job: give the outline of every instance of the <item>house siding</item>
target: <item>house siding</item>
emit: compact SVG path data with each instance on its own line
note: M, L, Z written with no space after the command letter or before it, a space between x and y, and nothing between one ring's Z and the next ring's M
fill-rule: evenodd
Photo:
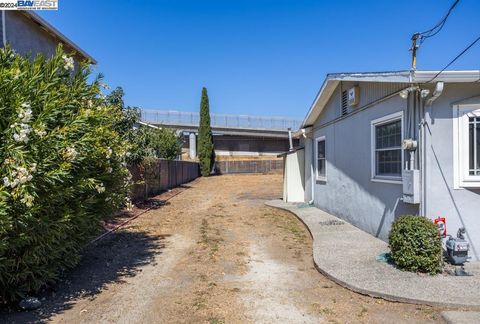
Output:
M7 11L5 14L5 25L7 43L18 53L24 55L31 55L32 57L40 53L47 57L53 56L59 43L59 40L39 25L20 12L12 11ZM75 51L66 44L63 44L64 51L68 53L72 53ZM84 59L77 54L74 57L76 63Z
M341 114L341 108L338 104L338 98L331 98L327 105L314 126L314 138L326 136L327 174L327 182L315 181L314 196L314 202L317 207L329 212L382 239L387 239L390 226L395 218L403 214L418 214L418 206L405 204L400 199L402 195L402 185L396 184L373 182L371 178L371 121L404 110L407 102L398 96L382 102L359 113L353 114L325 127L320 127L329 121L328 119ZM365 87L362 83L360 107L399 90L400 86L383 88L378 84L370 84ZM334 95L338 97L341 93L340 84ZM355 84L346 84L347 88Z
M453 103L472 97L480 95L480 83L472 84L445 84L445 89L441 96L434 102L431 108L427 110L427 119L429 134L427 138L427 176L426 213L429 218L446 217L448 234L455 236L458 228L465 227L467 231L467 238L471 244L471 255L475 261L480 259L480 189L454 189L453 140L453 118L454 114Z
M398 95L372 105L367 109L341 118L341 90L360 84L352 82L339 84L314 125L312 138L304 140L306 149L305 169L306 183L305 201L311 200L312 182L314 203L317 207L329 212L382 239L387 240L391 224L398 216L405 214L419 214L418 205L405 204L401 199L403 192L401 184L375 182L371 180L371 121L395 113L406 110L407 102ZM447 218L448 234L455 235L459 227L465 226L472 249L470 254L474 260L479 260L480 242L480 189L454 189L453 160L453 103L468 98L480 95L480 84L455 84L447 83L442 94L427 111L426 118L427 125L426 162L427 177L426 188L426 216L432 219L442 216ZM360 82L361 99L359 107L367 105L394 92L405 88L407 84L372 83ZM314 180L314 171L310 171L315 163L314 139L321 136L326 136L327 181L323 182ZM433 91L432 85L427 86Z

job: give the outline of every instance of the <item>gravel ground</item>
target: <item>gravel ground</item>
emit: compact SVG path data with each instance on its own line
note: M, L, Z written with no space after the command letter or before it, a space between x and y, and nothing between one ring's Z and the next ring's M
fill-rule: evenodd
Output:
M356 294L335 284L317 272L312 263L311 239L303 225L293 215L263 205L263 201L281 197L282 175L225 175L198 179L188 185L188 189L171 199L166 205L148 212L135 220L122 230L108 237L89 249L80 265L61 282L41 295L43 306L39 310L30 312L3 311L0 315L0 322L107 323L313 323L325 322L340 323L396 323L443 322L438 309L429 307L395 303Z

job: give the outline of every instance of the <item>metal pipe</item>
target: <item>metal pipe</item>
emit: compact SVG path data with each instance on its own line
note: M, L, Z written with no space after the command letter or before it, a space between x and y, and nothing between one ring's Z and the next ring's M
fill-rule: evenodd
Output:
M6 11L4 10L2 10L2 33L3 47L6 47L7 43L6 30Z
M426 161L427 153L426 154L427 142L426 130L427 124L427 107L430 111L429 116L431 120L431 114L433 102L440 97L443 92L444 88L444 82L437 82L432 97L427 100L428 101L421 100L422 115L422 120L420 124L421 140L419 144L421 156L421 160L420 177L421 181L420 186L421 193L420 206L420 211L421 215L426 216L427 214L427 191L426 187L427 181L427 171L426 169L427 165Z
M289 151L293 151L294 147L293 149L293 145L292 132L291 128L288 128L288 132L289 144Z

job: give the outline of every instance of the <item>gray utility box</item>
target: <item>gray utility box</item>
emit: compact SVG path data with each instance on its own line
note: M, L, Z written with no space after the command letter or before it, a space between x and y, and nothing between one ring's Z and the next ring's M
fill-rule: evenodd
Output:
M461 238L454 238L450 237L446 243L447 256L449 262L455 265L462 265L468 260L468 256L469 244L465 239Z
M415 204L420 204L420 177L419 170L404 170L402 175L403 185L403 199L404 203Z

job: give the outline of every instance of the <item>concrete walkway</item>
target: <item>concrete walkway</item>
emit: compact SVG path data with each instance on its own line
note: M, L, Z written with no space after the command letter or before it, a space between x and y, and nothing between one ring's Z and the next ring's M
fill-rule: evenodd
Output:
M423 275L401 271L389 264L375 260L378 255L389 251L387 243L359 229L348 223L317 208L288 203L279 200L267 201L266 205L289 211L298 217L308 228L313 238L313 258L317 269L337 283L356 292L393 301L421 304L476 308L480 306L480 263L468 263L465 269L474 276L466 277L458 277L440 274L435 276Z
M445 311L441 313L444 320L449 324L465 324L480 323L480 312L471 312L451 311Z

